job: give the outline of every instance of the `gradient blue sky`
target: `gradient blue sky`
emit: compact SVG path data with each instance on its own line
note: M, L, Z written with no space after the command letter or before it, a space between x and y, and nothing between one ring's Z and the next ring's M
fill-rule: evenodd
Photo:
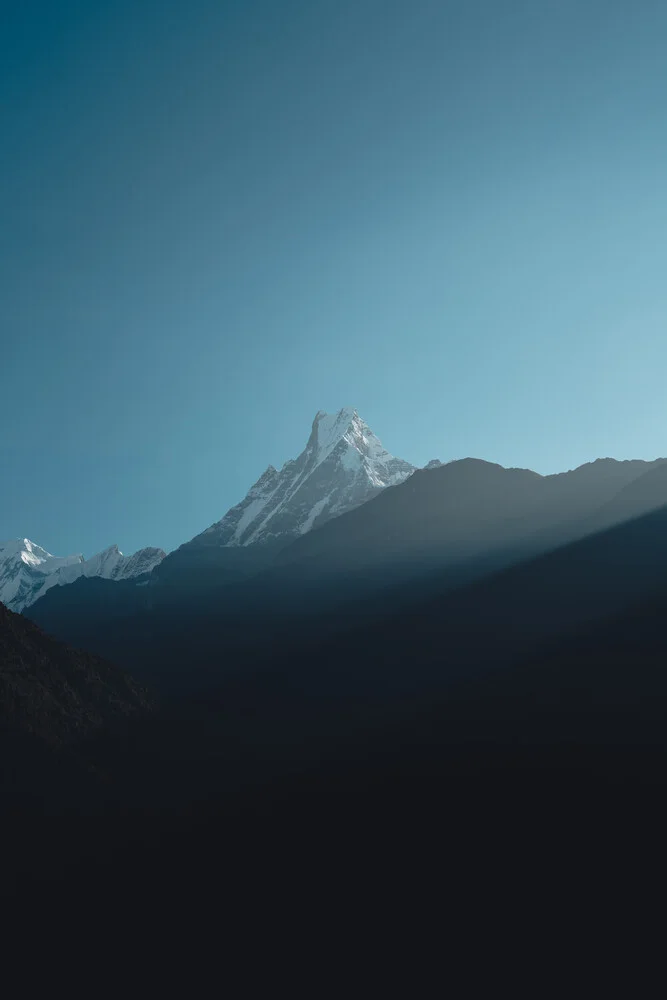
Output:
M550 473L602 456L652 458L667 452L667 4L649 0L253 0L137 0L22 3L4 15L0 36L0 394L0 538L26 534L56 553L92 552L116 541L126 553L148 543L173 548L222 516L270 463L277 466L303 449L315 411L354 404L391 451L418 464L472 455Z

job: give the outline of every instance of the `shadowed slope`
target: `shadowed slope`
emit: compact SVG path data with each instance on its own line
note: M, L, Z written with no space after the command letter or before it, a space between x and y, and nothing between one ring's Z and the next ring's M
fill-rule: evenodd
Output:
M127 675L98 657L66 645L48 636L29 620L11 612L0 604L0 685L3 725L8 728L31 732L47 742L57 744L81 738L115 718L122 718L147 708L149 701L147 693Z

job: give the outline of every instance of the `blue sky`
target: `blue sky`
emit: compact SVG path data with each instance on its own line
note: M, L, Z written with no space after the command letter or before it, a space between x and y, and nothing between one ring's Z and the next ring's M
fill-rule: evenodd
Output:
M172 549L223 515L270 463L277 466L302 450L316 410L354 405L392 452L418 464L472 455L549 473L602 456L651 458L667 454L667 7L662 0L515 0L238 0L24 3L5 16L0 41L0 389L4 418L0 426L0 538L26 534L56 553L96 551L116 541L126 553L149 543Z

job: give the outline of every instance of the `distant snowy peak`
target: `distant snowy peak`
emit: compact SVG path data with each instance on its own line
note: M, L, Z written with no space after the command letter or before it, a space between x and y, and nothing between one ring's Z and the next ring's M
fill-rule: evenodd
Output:
M415 471L412 465L391 455L353 408L344 408L332 415L320 410L315 416L307 446L297 459L286 462L280 471L270 465L249 491L245 498L199 538L204 541L226 546L242 546L301 535L332 517L361 504L386 487L399 484Z
M126 580L149 573L164 559L166 554L163 550L156 548L145 548L138 551L131 556L125 556L119 549L117 545L113 545L102 552L84 561L78 566L68 566L59 571L58 583L63 584L71 583L80 576L89 577L98 577L114 580Z
M315 456L311 472L331 456L337 456L342 462L345 469L353 471L363 469L374 487L381 488L403 481L415 468L408 463L393 457L382 445L380 441L360 417L355 409L343 409L333 416L319 410L314 420L310 438L306 450Z
M129 557L124 556L115 545L87 560L81 554L65 557L54 556L27 538L20 538L0 543L0 601L12 610L20 612L32 604L53 586L70 584L80 577L99 577L116 580L131 579L148 573L160 563L166 554L160 549L154 548L143 549Z
M85 560L82 554L65 557L58 557L54 556L28 538L18 538L5 542L0 542L0 560L4 561L12 557L26 566L47 573L66 566L79 564Z
M12 610L20 611L30 602L30 596L36 587L41 587L47 579L54 578L62 571L72 569L79 572L84 560L82 555L75 555L67 557L55 557L40 546L25 538L18 538L0 543L0 601Z
M151 572L166 556L166 552L160 548L152 547L146 547L129 556L122 556L117 566L116 572L113 578L119 580L133 579Z

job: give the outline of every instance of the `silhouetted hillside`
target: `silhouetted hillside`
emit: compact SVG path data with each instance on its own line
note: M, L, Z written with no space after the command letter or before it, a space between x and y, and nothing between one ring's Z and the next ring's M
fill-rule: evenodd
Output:
M109 729L122 731L131 718L143 715L153 704L149 695L125 673L100 658L52 639L31 622L0 605L0 740L2 744L2 806L4 811L19 808L43 808L48 811L76 803L77 796L84 809L87 796L96 794L92 760L79 753L79 748L96 733Z
M30 621L0 605L0 689L2 693L2 720L5 727L34 733L48 743L59 744L82 738L109 721L144 710L150 703L149 696L129 675L93 655L71 647L51 638Z
M439 641L470 667L483 658L519 655L527 646L572 627L604 617L649 594L662 581L667 552L664 509L503 569L504 550L445 572L433 570L419 580L391 585L391 565L375 587L361 589L354 573L325 575L323 582L282 575L282 571L214 590L202 608L157 605L134 615L116 584L102 581L79 581L67 588L54 588L30 610L44 628L130 668L139 678L168 690L189 690L209 686L230 673L247 671L268 660L274 663L296 661L317 649L318 669L312 671L312 680L323 678L322 662L332 664L341 677L347 670L360 680L367 670L376 670L380 680L391 673L384 663L400 664L417 642L425 653ZM384 492L376 500L321 528L323 534L349 518L361 519L374 503L390 504L391 494L407 488L408 484ZM348 647L364 651L360 668ZM94 598L90 609L85 602L91 593Z
M602 506L586 524L599 530L642 515L663 506L667 503L667 463L661 462L652 466L640 476L633 480Z
M252 901L261 898L274 920L288 897L300 917L327 918L363 885L372 887L368 913L380 921L385 904L415 905L425 879L450 905L497 884L515 900L539 874L540 886L576 888L579 881L614 864L614 888L631 858L648 866L662 848L667 751L664 721L667 693L666 593L662 584L624 611L517 648L508 632L487 630L476 644L473 629L456 635L440 601L370 625L364 639L355 631L333 644L314 642L291 657L268 657L251 672L230 677L197 697L178 697L119 741L94 751L125 790L126 805L57 859L69 887L98 909L141 889L144 910L158 921L162 909L186 908L194 927L202 927L202 900L215 898L219 912L232 919L242 912L257 920ZM535 567L513 583L515 597L535 583ZM479 603L481 633L501 608ZM281 934L290 919L283 913L282 922L265 933ZM424 927L428 915L418 908L413 919ZM487 590L487 601L502 591L498 582ZM77 878L84 857L86 876Z
M380 915L384 889L410 906L416 878L464 898L475 885L482 892L500 872L515 873L503 891L516 893L548 856L560 878L579 879L604 856L608 864L623 850L653 858L665 832L660 809L667 783L666 707L667 515L665 508L452 589L452 581L436 572L427 580L369 594L361 601L338 582L308 605L312 581L281 603L277 590L219 588L230 597L216 611L155 607L140 620L124 616L122 595L113 609L112 626L95 640L127 649L140 677L159 680L166 695L160 712L117 731L104 726L77 747L77 761L92 762L111 791L96 797L73 785L80 809L93 819L72 818L34 858L26 846L34 835L21 833L27 879L58 878L90 906L131 897L139 883L157 920L162 906L200 913L202 894L213 895L231 918L254 896L300 900L305 912L319 913L332 895L350 893L373 872L372 913ZM312 896L312 871L318 871L318 898Z
M560 475L543 477L531 472L468 459L417 471L400 485L386 488L375 497L295 539L285 537L246 546L221 546L215 531L167 556L146 586L89 579L51 590L29 610L35 621L63 639L99 652L151 680L213 668L214 656L225 670L254 655L276 633L289 639L317 629L336 631L336 621L362 621L367 614L383 613L387 602L422 600L434 584L440 595L642 512L667 497L664 463L598 461Z
M77 784L79 813L62 825L25 820L11 854L21 894L34 900L54 892L100 923L136 900L144 927L164 933L176 914L187 914L181 940L205 933L212 902L218 919L234 928L252 926L254 943L293 941L358 916L361 934L381 933L393 913L409 913L411 927L420 935L431 925L434 902L457 919L489 894L515 904L534 889L552 905L557 892L569 898L596 877L596 898L620 891L621 879L650 874L663 853L666 774L667 643L664 568L667 551L667 513L660 511L464 587L439 594L437 577L423 593L396 592L390 603L332 608L330 618L240 618L234 627L212 615L154 618L154 667L172 675L174 693L158 713L84 741L76 759L92 761L114 791L100 804Z

